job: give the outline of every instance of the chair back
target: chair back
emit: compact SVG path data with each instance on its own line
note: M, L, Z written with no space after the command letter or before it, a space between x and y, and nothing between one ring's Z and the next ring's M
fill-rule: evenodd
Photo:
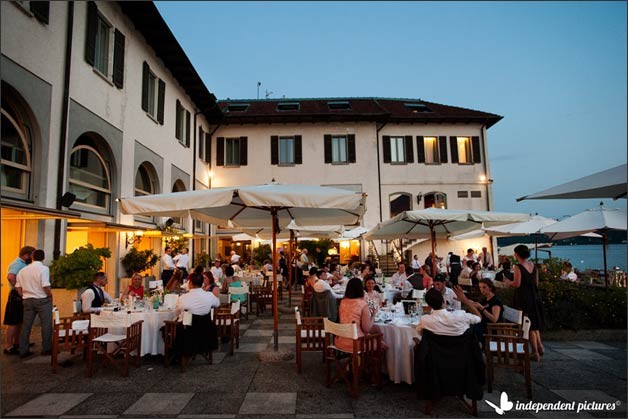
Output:
M411 298L414 299L419 300L423 300L424 296L426 291L424 290L413 289L412 292Z
M324 318L324 330L326 334L342 337L354 340L358 340L358 333L357 326L354 322L350 324L342 324L333 322L326 318Z
M167 308L175 308L178 301L179 296L175 294L166 294L164 297L164 306Z
M523 312L519 310L517 310L508 306L504 305L503 308L503 319L508 322L514 323L520 325L522 325L523 321Z
M301 326L302 324L301 315L298 307L295 306L294 308L295 312L295 318L297 326Z
M231 305L231 314L234 315L238 313L239 313L241 304L240 300L235 300Z
M525 340L529 340L529 333L531 325L531 323L530 319L526 316L524 316L523 321L523 326L522 328L523 332L523 336Z
M87 331L89 328L90 324L90 320L73 320L71 324L71 328L73 331L80 332Z
M90 321L90 328L126 328L130 327L131 323L130 319L130 315L126 313L117 313L113 312L109 313L105 312L101 312L101 314L91 314Z

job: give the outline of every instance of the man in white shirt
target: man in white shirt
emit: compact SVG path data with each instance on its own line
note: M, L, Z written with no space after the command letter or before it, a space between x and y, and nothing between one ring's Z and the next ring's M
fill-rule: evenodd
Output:
M398 271L393 274L392 279L393 284L395 287L399 287L403 288L406 281L407 280L406 267L404 262L399 262L398 265ZM411 284L409 288L412 288Z
M447 309L461 310L462 306L460 300L459 302L454 291L446 286L446 277L442 274L437 274L433 280L433 285L434 289L438 290L443 296Z
M238 264L241 257L235 251L231 251L230 256L230 261L231 265Z
M39 317L41 324L42 350L42 355L51 355L52 345L52 308L53 310L51 287L49 273L49 268L42 263L45 258L44 250L38 249L32 252L33 262L19 271L16 277L16 281L15 288L22 298L24 310L23 323L20 336L20 357L26 357L32 355L29 348L30 335L35 316Z
M171 278L173 274L176 267L173 260L171 254L173 250L169 247L165 247L164 254L162 257L162 272L161 277L163 284L167 284Z
M477 261L477 256L472 248L470 248L467 250L467 254L463 257L462 265L465 266L467 261L471 260L475 262Z
M425 294L425 299L429 306L433 309L432 314L423 315L420 319L417 328L417 333L422 334L423 329L429 330L437 335L452 336L459 336L465 333L471 324L476 324L481 322L481 318L476 315L468 313L462 310L451 311L445 310L445 302L442 293L434 288L432 288Z
M490 252L488 252L487 248L483 246L482 251L482 252L478 258L480 262L482 267L486 269L493 270L494 268L494 263L493 258Z
M178 300L176 305L175 312L176 317L178 317L186 310L193 315L205 315L209 313L212 307L217 308L220 306L220 300L211 292L205 291L202 289L203 281L203 276L198 274L193 273L189 275L188 282L189 292L181 295Z
M222 282L223 277L224 275L223 271L221 267L221 261L217 258L214 263L214 265L210 270L213 276L215 281Z
M411 263L411 267L413 271L413 272L417 273L421 267L420 261L419 260L418 255L415 254Z
M102 309L103 303L109 303L113 301L111 297L103 288L108 282L108 278L104 272L97 272L94 276L92 285L85 290L81 295L81 311L84 313L99 313Z
M324 270L318 270L316 274L317 279L313 287L314 291L318 293L323 293L327 291L330 291L333 297L337 299L341 299L344 297L341 295L339 295L334 292L329 283L325 278L326 276ZM311 268L314 269L316 268Z
M188 275L189 257L188 253L190 249L185 248L180 251L182 252L178 254L172 259L178 269L182 271L183 275L183 279L186 279Z

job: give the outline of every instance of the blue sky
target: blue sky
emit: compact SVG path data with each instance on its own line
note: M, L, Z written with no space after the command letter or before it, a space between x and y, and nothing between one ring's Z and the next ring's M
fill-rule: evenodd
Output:
M207 86L219 98L256 98L256 83L261 80L260 98L268 91L275 97L316 97L367 96L416 98L500 114L505 118L487 132L495 210L536 213L560 218L597 205L597 200L560 200L515 202L515 198L627 162L627 27L625 2L224 2L156 2L158 8ZM606 201L607 206L626 208L626 200Z

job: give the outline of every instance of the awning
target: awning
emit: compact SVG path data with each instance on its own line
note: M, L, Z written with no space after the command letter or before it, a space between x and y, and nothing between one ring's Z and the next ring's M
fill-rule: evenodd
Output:
M59 210L36 206L23 203L18 203L9 201L1 200L0 203L2 207L1 216L1 220L35 220L56 219L81 218L81 213L75 211L63 210ZM14 210L12 211L4 211L7 210Z
M146 231L150 229L146 227L112 223L99 221L70 219L67 228L68 231L85 231L89 230L91 232L125 232Z

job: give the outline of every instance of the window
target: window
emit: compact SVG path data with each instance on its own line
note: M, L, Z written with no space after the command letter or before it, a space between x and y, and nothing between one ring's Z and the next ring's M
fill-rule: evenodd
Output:
M277 104L276 110L279 111L298 111L300 108L300 103L298 102L282 102Z
M469 194L468 195L468 191L458 191L457 193L457 197L460 198L468 198Z
M481 191L471 191L471 198L481 198L482 196Z
M3 191L10 191L28 197L31 172L31 141L30 128L19 119L17 115L13 116L3 108L1 112L1 181L0 185ZM3 106L7 105L3 97Z
M144 62L143 65L142 88L142 109L154 120L155 120L162 125L164 124L164 112L165 90L165 84L163 80L159 79L151 69L148 63Z
M33 16L42 23L47 24L49 23L49 1L38 1L19 0L11 2L16 5L29 16Z
M110 196L111 196L109 172L107 165L104 160L94 148L86 145L81 145L73 148L70 158L70 167L69 190L77 196L76 202L90 208L109 210Z
M390 142L391 146L390 150L391 154L391 163L403 163L406 161L405 156L405 150L404 137L392 137Z
M431 192L424 195L424 208L434 208L447 209L447 194L440 192Z
M414 162L413 140L413 136L383 136L383 153L384 163L401 164Z
M480 140L478 136L469 137L465 136L450 136L450 144L452 163L469 164L481 163Z
M425 163L439 163L440 161L439 151L437 139L436 137L424 137L424 145L425 159Z
M332 163L347 163L347 140L346 136L332 136L331 140L332 142L331 147L332 145Z
M433 111L424 104L420 103L405 103L404 106L413 113L424 113L431 112Z
M279 164L294 164L294 137L279 137Z
M411 210L411 203L412 195L408 193L396 193L390 195L389 200L390 198L390 217L394 217L404 211Z
M114 29L107 19L99 12L95 3L91 1L87 3L87 27L85 50L85 60L99 73L105 78L113 82L116 87L123 88L124 66L124 59L125 37L118 29Z
M186 191L186 187L182 180L181 179L177 179L174 184L173 187L172 191L173 193L178 192L182 192ZM182 219L179 217L172 217L174 226L175 225L180 226L182 225Z
M176 102L176 114L175 135L181 144L187 147L191 146L190 145L190 122L191 116L190 112L185 109L181 104L178 99Z
M293 136L271 136L271 164L276 165L287 165L302 164L302 135L295 135Z
M356 160L355 134L339 135L328 134L324 136L324 143L325 163L338 164L355 163Z
M350 102L346 101L329 101L331 102L327 102L328 108L331 110L351 110L351 106Z
M148 163L144 163L140 165L137 171L135 181L135 196L142 196L155 194L156 192L154 177L152 171L152 167L148 166Z
M224 110L224 112L243 112L247 110L249 106L249 104L229 104Z
M216 141L216 166L246 166L248 163L248 138L243 136L244 137L236 137L232 138L218 137Z

